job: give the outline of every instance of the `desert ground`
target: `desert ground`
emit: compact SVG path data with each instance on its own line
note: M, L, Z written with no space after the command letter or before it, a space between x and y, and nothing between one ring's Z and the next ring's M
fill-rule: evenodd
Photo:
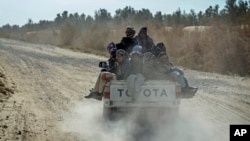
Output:
M20 41L5 39L0 39L0 84L2 90L0 92L0 140L7 141L17 140L26 141L105 141L109 140L122 141L130 140L132 132L133 124L129 124L129 121L120 121L104 126L102 118L102 102L92 99L85 99L84 97L94 85L99 71L98 62L107 60L107 58L90 54L76 52L49 45L41 44L32 44ZM229 126L233 124L250 124L250 78L233 75L225 75L213 73L203 72L187 69L180 66L183 70L190 84L199 88L195 98L182 100L179 113L179 121L174 125L165 125L156 134L153 138L154 141L160 141L168 139L174 141L229 141Z

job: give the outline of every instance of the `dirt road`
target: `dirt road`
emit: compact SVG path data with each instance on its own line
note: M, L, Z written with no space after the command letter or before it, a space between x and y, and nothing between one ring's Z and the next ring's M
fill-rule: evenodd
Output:
M88 54L74 52L53 46L45 45L31 44L19 41L0 39L0 71L8 78L6 82L16 93L6 96L0 93L0 120L0 140L59 141L79 140L84 141L128 140L129 130L123 130L124 125L128 126L127 123L120 122L115 124L111 124L108 128L102 126L101 114L102 110L102 103L94 100L87 100L82 97L88 94L88 90L94 85L99 69L96 67L101 60L106 60L106 58ZM182 140L198 141L203 140L208 141L212 140L225 141L229 141L229 124L250 124L250 78L221 75L213 73L207 73L189 70L183 70L191 85L199 86L199 90L195 98L182 101L180 109L180 121L174 126L178 131L175 136L168 134L173 130L166 127L157 133L154 139L160 141L170 137L173 141Z

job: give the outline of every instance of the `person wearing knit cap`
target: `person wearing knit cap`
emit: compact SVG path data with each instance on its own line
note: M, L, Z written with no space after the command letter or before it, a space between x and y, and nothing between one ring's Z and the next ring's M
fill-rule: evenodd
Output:
M134 37L134 36L136 32L133 27L129 26L126 28L125 34L127 35L124 37L123 37L120 43L116 44L118 50L119 49L123 49L129 54L130 54L133 48L137 43L135 38Z
M140 32L144 32L147 33L147 27L142 27L140 31Z
M155 46L153 41L151 37L149 37L147 31L147 27L142 27L139 32L137 36L134 38L136 39L138 44L141 46L142 46L143 50L143 53L147 52L151 52L154 46Z

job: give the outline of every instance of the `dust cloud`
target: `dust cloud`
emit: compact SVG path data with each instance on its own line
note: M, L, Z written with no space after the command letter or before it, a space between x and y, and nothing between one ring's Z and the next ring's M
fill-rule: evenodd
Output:
M131 140L128 133L129 133L129 128L133 127L129 124L125 122L127 121L122 120L115 122L111 122L105 121L102 117L102 102L97 101L92 99L90 100L85 100L84 102L76 104L70 111L70 112L64 114L64 119L62 127L62 129L66 132L77 133L75 134L79 135L81 140L94 141L108 141L112 140L119 141L124 141Z
M161 141L165 140L176 141L206 141L215 140L210 133L211 130L214 130L204 121L197 120L196 115L201 119L200 115L193 114L187 113L179 114L178 118L170 122L162 122L159 116L157 120L153 120L152 124L145 124L145 122L141 122L140 117L138 121L138 111L132 113L127 117L123 119L111 122L107 121L102 118L102 109L103 103L95 100L85 100L81 103L76 104L69 112L64 114L64 118L62 126L62 131L69 133L75 133L81 140L92 141L111 141L109 140L118 141ZM142 118L151 119L156 119L158 115L147 114ZM162 114L163 118L168 115L163 115ZM158 123L154 122L157 121Z

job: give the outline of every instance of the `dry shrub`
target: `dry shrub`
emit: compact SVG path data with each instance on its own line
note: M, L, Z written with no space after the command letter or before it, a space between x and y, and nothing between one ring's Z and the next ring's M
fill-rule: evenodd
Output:
M36 31L28 32L22 35L22 40L33 43L49 44L54 45L59 45L59 39L60 39L59 35L59 31L54 30L50 30L48 29L46 30ZM18 38L13 38L15 39L19 38L17 37Z
M80 34L78 30L74 25L70 23L67 23L63 25L60 30L60 41L59 45L65 47L69 47L69 49L72 45L72 44L74 41Z
M94 27L86 31L82 31L82 33L76 38L72 44L76 49L81 51L83 52L92 53L100 55L107 55L107 52L105 46L106 41L107 43L107 38L110 33L109 29L103 28L96 26L94 26Z
M25 35L24 39L25 41L33 43L37 43L38 39L37 32L33 31L34 32L27 32Z
M149 35L153 38L155 43L162 42L166 45L170 59L174 64L179 65L193 69L211 72L214 72L226 74L236 74L245 75L250 74L250 30L249 26L242 28L235 28L224 26L214 26L208 29L201 31L195 31L185 32L182 27L176 28L166 28L156 24L150 24L148 23L143 26L147 26ZM91 53L106 56L108 55L106 48L109 42L113 42L117 43L121 41L122 37L125 36L125 31L126 27L119 27L115 29L111 29L107 27L103 27L99 25L92 25L92 27L87 29L78 29L70 23L63 25L60 31L49 31L51 30L32 32L25 35L25 40L31 42L53 44L83 52ZM142 26L141 27L135 27L138 34L138 32Z
M38 33L38 39L39 37L38 43L43 43L47 44L58 45L60 42L60 35L59 37L60 31L58 30L44 30Z
M25 38L25 34L23 34L23 32L18 31L20 32L16 31L18 32L5 31L2 29L0 29L0 38L6 38L20 40L24 40L22 41L26 40L23 38Z
M243 47L243 51L242 56L244 57L245 63L247 74L250 74L250 25L246 25L240 28L238 28L238 32L240 33L240 37L242 40L240 41L242 41L244 46Z
M227 74L237 74L244 75L248 73L246 62L249 64L249 53L245 53L249 51L249 42L243 41L237 30L233 30L229 27L216 26L218 27L213 27L204 31L198 31L186 32L179 28L170 31L166 31L162 30L162 32L154 34L156 37L161 38L164 43L166 44L168 52L174 63L193 69L205 71L222 73Z
M125 35L125 31L126 27L120 27L122 28L115 29L111 29L109 35L108 35L106 44L111 43L109 42L119 43L121 41L122 37L126 36Z
M80 30L70 24L67 24L63 26L60 31L60 38L61 40L59 46L61 46L65 48L69 48L74 50L83 52L96 54L99 55L107 56L108 54L106 50L106 45L110 42L112 42L107 38L109 38L113 31L106 27L107 28L97 25L92 25L92 27L88 29L82 29Z
M11 37L9 32L3 31L1 28L0 30L0 37L3 38L10 38Z

